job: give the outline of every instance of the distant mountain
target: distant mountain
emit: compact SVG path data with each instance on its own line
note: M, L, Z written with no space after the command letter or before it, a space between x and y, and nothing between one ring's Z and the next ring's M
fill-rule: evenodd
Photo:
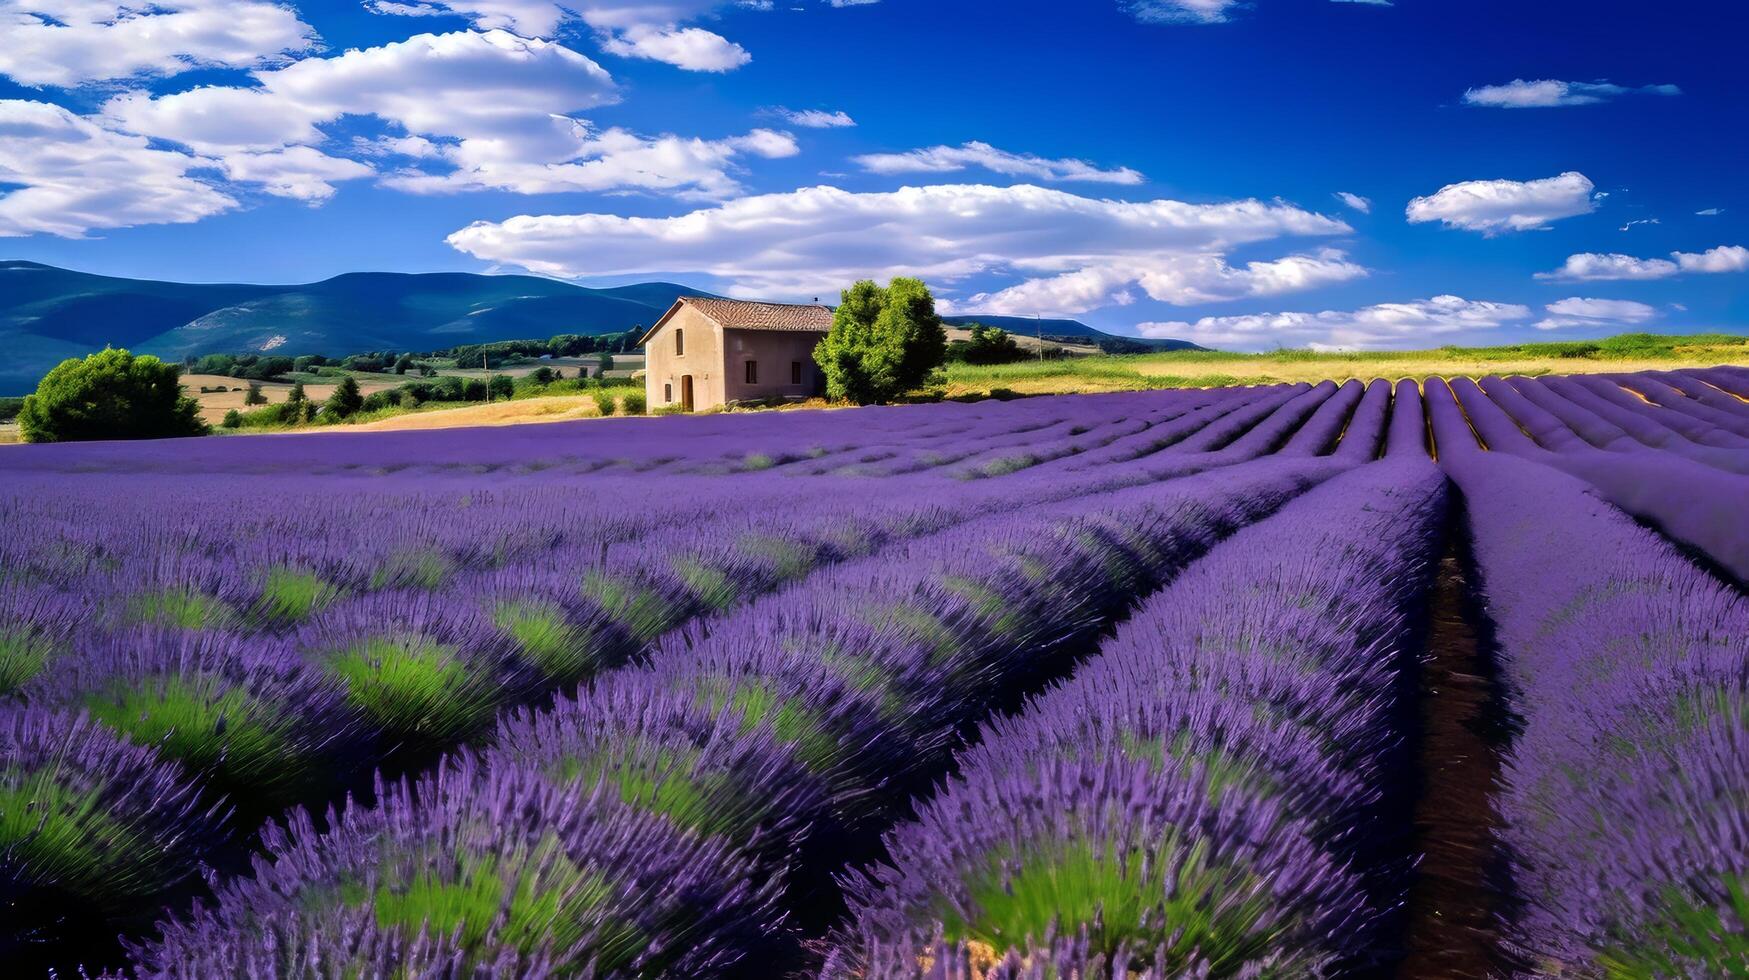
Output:
M521 275L354 273L304 285L190 284L106 277L16 260L0 262L0 396L27 393L58 362L112 345L176 360L191 354L221 353L344 354L370 350L425 351L470 343L548 337L563 333L601 335L652 325L680 295L713 295L674 283L654 282L606 288L587 288L555 280ZM1045 335L1097 339L1108 336L1074 320L1044 320ZM1031 318L974 316L949 318L954 322L979 321L1026 333L1035 327ZM1187 346L1181 341L1142 343Z
M0 261L0 396L32 391L41 375L61 360L113 345L176 360L190 354L265 352L340 355L365 350L428 350L474 342L547 337L560 333L605 334L651 325L680 295L711 295L673 283L650 283L596 290L544 278L508 275L355 273L305 285L183 284L92 275L25 261Z
M1030 336L1041 335L1048 339L1076 339L1093 344L1114 340L1162 351L1203 349L1190 341L1172 339L1156 339L1109 334L1073 319L1043 318L1003 315L968 314L944 317L943 322L956 326L976 323L1000 328L1010 333Z

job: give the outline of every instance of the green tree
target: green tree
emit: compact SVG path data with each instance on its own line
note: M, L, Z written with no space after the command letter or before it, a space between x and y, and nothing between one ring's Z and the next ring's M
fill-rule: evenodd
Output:
M1015 362L1029 357L1004 329L977 323L969 324L971 335L967 341L956 341L949 345L948 358L976 365L989 365Z
M495 374L488 381L488 400L493 400L501 398L508 400L514 396L515 389L513 380L509 375Z
M224 416L221 423L221 427L228 429L236 429L240 427L242 423L242 416L236 409L230 409Z
M323 406L323 414L330 420L344 419L356 413L362 408L363 400L357 381L350 375L341 380Z
M245 405L253 406L266 404L268 400L263 393L261 383L256 381L250 381L244 401Z
M462 400L471 402L489 400L489 391L486 381L476 378L466 380L462 393Z
M107 349L80 359L68 359L53 369L41 380L36 393L27 397L17 419L27 442L59 442L104 439L146 439L207 434L208 426L198 418L198 402L181 394L180 367L148 355L136 357L126 349Z
M294 404L303 402L308 398L302 381L296 381L293 384L288 395L288 402Z
M920 279L897 277L886 288L866 279L843 291L828 335L815 347L814 358L825 374L828 396L861 404L884 403L921 384L943 360L946 346L945 332L928 288Z
M604 353L600 356L599 363L599 369L604 373L608 371L614 370L614 359L610 354Z

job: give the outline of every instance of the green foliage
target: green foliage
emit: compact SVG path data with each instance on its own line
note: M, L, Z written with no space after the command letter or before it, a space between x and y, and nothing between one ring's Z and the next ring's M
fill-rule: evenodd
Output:
M616 408L616 399L610 392L602 391L596 391L592 397L599 414L604 417L615 414Z
M464 382L463 389L463 401L476 402L488 400L490 392L486 382L480 379L469 379Z
M513 397L515 392L514 382L511 377L501 374L494 374L487 383L487 400L505 399L507 400Z
M288 738L294 721L274 706L214 677L165 675L132 680L88 697L85 706L94 718L137 744L153 746L158 752L211 779L223 790L238 791L238 799L252 799L264 793L276 803L291 803L294 789L307 774Z
M260 382L253 381L249 384L244 401L245 405L254 406L267 404L267 399L263 393Z
M194 630L223 627L235 622L235 615L229 607L219 600L191 588L173 588L144 593L133 598L128 605L129 618L136 622Z
M339 596L340 589L314 574L276 566L268 571L257 607L262 614L273 619L285 621L302 621L326 606Z
M969 918L952 905L940 909L947 939L982 941L1002 954L1033 938L1044 937L1053 925L1071 936L1084 926L1094 950L1110 954L1125 946L1138 957L1130 961L1132 968L1158 967L1171 976L1185 972L1197 959L1204 959L1215 975L1228 975L1242 964L1266 954L1272 931L1256 929L1268 910L1269 891L1257 888L1243 871L1211 862L1203 842L1186 846L1177 828L1167 828L1158 839L1137 847L1083 840L1051 842L1020 855L997 856L965 882L972 899ZM1153 962L1162 951L1167 962Z
M478 732L493 718L499 679L472 671L454 649L420 637L395 636L371 639L329 656L327 670L347 687L347 700L380 728L389 741L435 746L454 744Z
M206 434L208 427L198 418L198 402L181 394L179 365L166 364L151 355L137 357L125 350L107 349L83 359L66 359L41 380L36 393L26 397L18 417L24 440L35 443L112 439L147 439Z
M59 651L50 640L31 630L20 628L0 630L0 697L10 696L28 681L37 675Z
M570 624L559 606L532 602L501 602L494 611L494 623L502 630L514 638L525 659L537 667L549 681L573 685L593 674L600 664L600 648L591 631Z
M970 326L971 336L969 340L951 342L946 351L947 360L977 365L988 365L1010 363L1026 359L1031 355L1021 349L1011 336L1004 330L973 322Z
M860 404L885 403L922 383L931 371L942 362L946 345L945 332L928 288L918 279L898 277L884 288L869 280L859 281L844 292L827 337L815 348L814 357L826 377L828 396Z
M35 877L56 882L61 890L93 902L116 902L151 893L163 885L162 853L145 845L109 815L103 788L75 789L61 780L58 768L26 770L0 765L0 850L14 867L29 868Z
M534 384L542 386L549 385L558 377L553 368L546 366L542 366L535 369L528 377Z
M16 419L23 407L25 401L25 397L0 397L0 422L8 422Z
M613 357L607 353L600 355L598 369L604 373L608 371L614 370L615 364Z
M1674 887L1666 887L1649 920L1637 924L1639 934L1598 956L1610 980L1635 980L1684 976L1740 976L1749 960L1749 936L1743 932L1742 924L1749 921L1749 888L1741 876L1726 873L1719 884L1717 901L1707 900ZM1699 975L1693 972L1696 963L1707 965Z
M242 424L242 416L238 410L232 409L227 412L220 423L222 428L229 429L238 429Z
M340 420L348 417L363 409L363 399L357 381L348 375L341 380L323 406L323 417L329 420Z
M626 393L622 398L623 414L628 415L640 415L644 414L647 406L645 393L641 390Z
M307 400L307 395L302 381L295 381L288 394L288 403L301 403Z

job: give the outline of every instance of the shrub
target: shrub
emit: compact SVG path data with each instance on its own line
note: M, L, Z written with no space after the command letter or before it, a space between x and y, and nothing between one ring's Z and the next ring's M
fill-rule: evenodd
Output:
M646 396L642 391L627 393L623 398L623 410L625 415L641 415L645 413L646 405Z
M198 417L198 402L181 394L179 365L167 364L150 355L136 357L125 349L107 349L83 359L66 359L43 378L36 392L26 398L18 416L24 439L29 442L58 442L103 439L141 439L202 435L209 429Z
M1026 359L1030 356L1019 347L1013 338L1005 330L976 323L970 324L971 336L969 340L952 342L947 349L947 359L977 365L1010 363Z
M495 400L501 398L508 400L514 396L515 388L513 379L507 375L495 374L487 382L488 400Z
M468 379L463 386L462 400L473 402L488 400L490 392L486 382L480 379Z
M614 369L614 360L610 354L604 353L600 356L599 363L599 371L604 372L609 371Z
M236 429L240 427L242 423L242 416L237 410L233 409L226 413L221 423L221 427L228 429Z
M832 328L814 351L814 358L826 376L828 396L861 404L884 403L921 384L944 357L946 342L944 329L927 286L919 279L898 277L884 288L869 280L860 281L842 293L842 302L834 313Z
M268 400L263 393L260 382L251 382L248 386L244 401L245 405L253 406L266 404Z
M600 415L604 417L614 415L616 407L615 397L610 393L605 391L599 391L593 394L593 399Z
M536 369L529 377L531 381L535 384L543 387L553 382L557 376L554 370L549 367L543 366Z
M323 406L324 414L333 420L343 419L357 413L363 406L364 401L355 378L349 376L342 379Z

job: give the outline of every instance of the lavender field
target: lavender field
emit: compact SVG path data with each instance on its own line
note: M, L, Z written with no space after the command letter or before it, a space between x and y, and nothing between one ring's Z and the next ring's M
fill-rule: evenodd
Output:
M1299 976L1726 976L1749 969L1749 369L1669 373L1185 390L807 412L616 420L471 430L44 445L0 451L0 955L10 975L217 977L911 977L941 980Z

